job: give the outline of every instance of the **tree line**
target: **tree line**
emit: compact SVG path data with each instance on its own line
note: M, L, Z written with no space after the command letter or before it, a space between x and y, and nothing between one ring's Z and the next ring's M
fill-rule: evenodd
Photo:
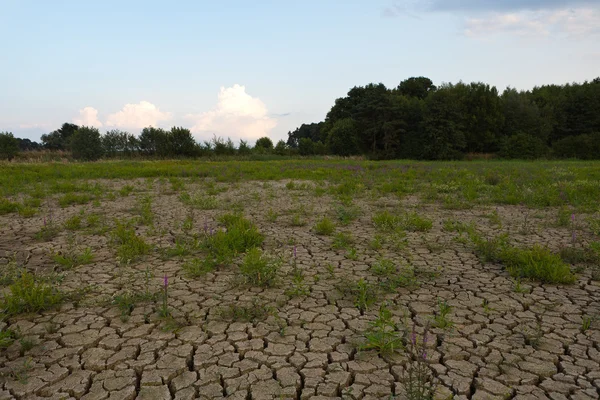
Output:
M530 159L546 157L591 159L600 158L600 78L580 84L546 85L522 92L509 87L501 93L494 87L484 83L471 83L443 84L438 87L427 77L414 77L402 81L397 87L390 89L381 83L352 88L345 97L338 98L322 122L303 125L288 135L287 145L303 154L316 154L323 152L344 156L363 154L373 159L459 159L470 153L492 153L504 158L519 158Z
M74 159L94 160L104 157L198 157L210 155L248 155L253 153L287 155L332 155L345 156L362 155L374 159L418 159L431 160L460 159L470 153L495 154L502 158L536 159L546 157L592 159L600 159L600 77L589 82L560 85L546 85L522 92L509 87L501 93L494 87L481 82L434 85L427 77L411 77L391 89L380 83L354 87L343 97L337 99L322 122L302 125L288 134L287 142L280 140L274 145L270 138L262 137L252 146L243 139L237 145L231 140L217 137L198 143L187 128L174 127L169 130L152 127L144 128L138 136L119 130L110 130L103 135L95 128L66 123L53 132L42 135L40 143L14 137L11 133L0 133L0 158L11 159L19 152L44 149L70 151Z

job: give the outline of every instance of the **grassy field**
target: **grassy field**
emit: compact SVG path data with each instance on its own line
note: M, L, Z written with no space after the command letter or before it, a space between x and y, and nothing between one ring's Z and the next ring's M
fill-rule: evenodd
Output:
M522 394L585 393L592 398L599 395L600 291L600 162L427 162L306 159L279 161L120 161L89 163L0 164L0 397L96 397L161 395L185 398L381 398L447 398L457 394L473 398L507 398Z

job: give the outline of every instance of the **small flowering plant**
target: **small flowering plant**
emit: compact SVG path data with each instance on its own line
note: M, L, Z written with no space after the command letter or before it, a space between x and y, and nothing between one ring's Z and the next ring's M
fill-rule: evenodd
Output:
M402 336L392 318L392 314L388 308L384 306L379 309L379 314L377 319L371 323L369 328L365 334L366 343L360 346L360 350L375 350L382 355L388 355L404 348Z
M425 327L421 340L419 340L416 330L416 326L414 324L409 340L407 340L407 350L409 361L403 370L402 383L407 398L413 400L432 400L435 392L435 384L433 375L427 364L427 345L429 338L429 322Z
M163 317L166 317L170 315L170 313L168 307L168 276L169 275L165 274L163 280L163 302L162 307L160 311L160 315Z

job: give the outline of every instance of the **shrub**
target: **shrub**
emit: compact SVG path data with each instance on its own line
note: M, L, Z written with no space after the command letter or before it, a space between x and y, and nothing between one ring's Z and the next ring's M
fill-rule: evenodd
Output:
M271 139L267 137L262 137L258 139L257 140L255 144L255 150L265 152L269 152L274 149L273 148L273 143Z
M8 132L0 132L0 160L12 160L16 156L19 151L19 146L18 140L14 137L12 133Z
M574 158L590 160L591 159L600 159L600 133L593 133L567 137L556 141L552 145L552 151L554 156L561 158Z
M240 266L240 271L247 283L259 286L272 286L274 283L281 264L281 261L265 255L259 248L256 247L249 250L244 258L242 263Z
M500 147L498 154L501 158L516 159L537 159L542 158L548 155L548 148L542 140L534 136L523 133L518 133L514 135L504 139Z
M101 137L98 129L91 127L84 127L86 126L78 128L71 138L70 142L70 146L73 158L80 160L94 161L102 157L103 153L103 147Z
M9 292L4 298L0 304L0 308L8 315L15 315L23 313L38 312L49 309L61 303L64 297L62 293L56 289L45 283L36 281L34 275L24 270L20 276L9 288Z
M335 226L331 220L327 217L323 217L314 227L315 231L318 235L330 236L334 232L335 228Z
M521 249L513 247L508 247L500 252L500 257L503 263L507 268L510 274L515 277L529 278L546 283L562 283L569 284L575 282L575 277L572 273L568 265L563 262L559 256L552 253L547 249L536 245L528 249Z

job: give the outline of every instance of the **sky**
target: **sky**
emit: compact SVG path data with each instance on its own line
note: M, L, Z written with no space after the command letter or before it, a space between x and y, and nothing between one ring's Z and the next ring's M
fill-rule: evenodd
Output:
M252 142L263 135L279 141L301 124L322 121L336 99L345 96L350 88L374 82L393 87L411 76L427 76L437 84L444 82L486 82L503 91L507 86L525 90L544 84L582 82L600 76L600 0L396 0L306 0L302 1L180 0L165 1L111 0L0 0L0 131L11 131L15 136L36 140L67 122L99 128L101 132L118 128L138 135L143 126L188 127L198 141L210 140L214 136Z

